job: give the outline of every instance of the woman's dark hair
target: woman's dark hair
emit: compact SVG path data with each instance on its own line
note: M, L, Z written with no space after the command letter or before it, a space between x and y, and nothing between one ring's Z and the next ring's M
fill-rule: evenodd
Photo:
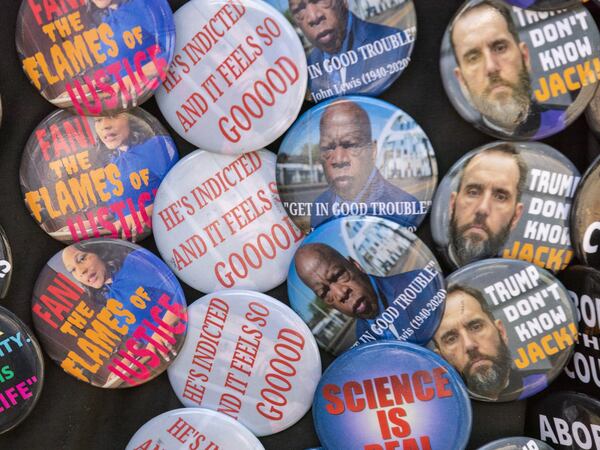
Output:
M150 126L143 120L130 112L124 113L127 118L129 126L129 136L125 144L129 147L139 145L154 136L154 132ZM107 163L113 159L119 153L119 149L108 149L98 135L96 145L96 149L95 153L102 162Z
M125 259L129 253L133 252L135 248L130 248L129 246L121 245L116 246L112 245L108 245L104 242L100 243L86 241L71 245L78 250L87 253L92 253L99 257L105 263L107 270L107 275L112 278L121 268ZM82 286L92 303L93 304L89 306L101 308L105 306L108 286L104 285L98 289L93 288L89 286L84 285Z
M92 0L87 0L87 13L92 22L97 26L104 22L105 22L105 17L110 13L111 9L109 8L99 8L94 4ZM124 3L130 0L112 0L112 3L117 5L118 8Z

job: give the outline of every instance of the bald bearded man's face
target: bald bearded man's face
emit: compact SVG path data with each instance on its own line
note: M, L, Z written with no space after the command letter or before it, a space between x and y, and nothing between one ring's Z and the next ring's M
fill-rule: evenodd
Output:
M319 141L321 161L329 186L333 188L337 195L348 201L354 201L365 185L374 167L375 145L369 140L370 130L365 130L365 123L357 120L351 109L341 106L325 113L320 129L320 141Z

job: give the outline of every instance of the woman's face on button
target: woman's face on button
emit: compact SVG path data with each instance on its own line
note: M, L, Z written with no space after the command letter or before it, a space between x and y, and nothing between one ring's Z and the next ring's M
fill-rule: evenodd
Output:
M103 260L95 253L87 252L78 249L75 247L71 246L64 249L62 253L63 262L68 272L78 281L84 285L95 289L99 289L105 284L107 277L107 267Z
M129 121L126 113L121 113L113 116L109 116L95 117L94 120L95 131L100 139L108 149L113 150L122 146L128 140L130 132Z
M98 8L100 9L104 9L108 7L112 4L113 0L91 0L94 5Z

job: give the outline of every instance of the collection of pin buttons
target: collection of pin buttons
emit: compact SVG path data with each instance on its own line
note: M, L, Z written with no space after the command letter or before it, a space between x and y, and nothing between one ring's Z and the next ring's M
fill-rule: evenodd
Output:
M423 128L401 108L376 98L394 83L409 64L417 34L417 16L413 0L364 2L335 0L190 0L173 14L167 0L115 0L59 3L23 1L17 25L16 44L25 74L45 98L59 108L34 128L21 157L20 182L26 208L43 231L67 246L47 261L33 288L31 311L37 338L12 312L0 307L0 433L13 429L31 412L41 394L45 369L41 349L69 375L99 388L138 387L166 371L173 390L184 408L167 411L140 427L126 449L264 448L258 438L293 427L311 408L316 432L324 449L465 449L471 434L471 401L508 402L533 397L559 376L576 391L538 396L531 402L524 437L510 437L486 444L482 449L600 448L600 406L594 396L600 386L598 344L600 304L597 185L600 157L582 174L561 152L536 140L561 132L586 111L591 129L600 129L596 76L600 73L600 33L589 11L575 0L466 0L451 20L441 42L440 70L447 95L460 115L478 129L498 139L464 154L438 183L437 153ZM162 115L175 132L198 149L180 160L173 139L157 119L138 106L155 94ZM9 291L13 257L5 234L0 227L0 298ZM415 233L430 211L432 237L450 275ZM263 293L287 282L289 305ZM153 233L160 257L136 244ZM186 300L179 279L205 295ZM337 357L323 373L319 349ZM277 155L265 149L282 137ZM299 116L304 100L315 103Z

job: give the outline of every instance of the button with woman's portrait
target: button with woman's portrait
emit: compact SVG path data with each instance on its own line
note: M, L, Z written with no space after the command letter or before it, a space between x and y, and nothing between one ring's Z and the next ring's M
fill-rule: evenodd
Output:
M284 207L299 228L306 233L332 218L351 215L369 215L391 219L414 232L429 210L437 181L437 163L431 142L420 126L404 111L384 101L367 97L349 96L320 103L303 114L288 131L279 149L277 161L277 185Z
M479 450L554 450L549 445L539 440L527 437L510 437L497 440L489 443L478 449Z
M572 391L557 392L538 398L534 401L528 402L525 425L525 431L527 435L535 437L545 442L554 450L571 450L596 449L600 448L600 401L595 397Z
M335 355L339 354L351 347L378 340L392 339L425 345L431 339L442 317L445 295L443 275L435 257L417 236L394 222L381 218L351 216L332 220L320 226L307 236L295 254L288 275L288 293L291 306L308 325L321 348Z
M192 287L206 293L224 289L249 289L262 292L275 288L285 281L288 268L295 250L304 236L287 215L279 197L275 180L275 154L265 150L233 156L197 150L184 158L169 172L157 192L153 215L154 236L159 252L175 274Z
M28 141L22 156L20 171L20 181L25 203L32 216L42 229L52 237L66 244L100 236L118 238L138 242L151 234L151 221L154 196L163 178L178 159L178 152L172 139L158 120L140 108L129 111L107 116L79 116L64 110L58 110L48 116L36 127Z
M578 335L577 322L577 313L567 290L551 273L530 263L516 260L490 259L470 264L451 274L446 280L447 295L443 317L429 347L449 362L461 375L472 399L493 402L502 402L525 399L543 390L560 374L572 355Z
M0 306L0 384L1 388L0 397L0 434L9 431L18 425L28 416L35 406L41 394L44 376L44 361L40 347L33 333L16 315Z
M555 149L545 144L534 142L507 142L497 141L468 152L454 164L440 183L433 201L431 226L433 239L448 263L455 269L474 261L499 256L504 258L524 260L558 273L569 264L574 255L569 234L569 215L575 191L580 179L579 172L572 162Z
M22 2L17 21L16 44L23 71L41 95L57 107L70 109L80 115L96 115L113 113L134 107L149 99L167 75L167 69L174 55L175 29L172 10L167 0L86 0L62 2L32 0Z
M600 337L600 271L590 267L577 265L569 267L559 275L559 279L568 290L572 300L577 308L579 325L579 339L572 358L565 368L559 382L563 386L567 386L581 392L596 396L600 387L600 348L598 344Z
M260 442L253 434L237 421L225 414L202 408L182 408L165 412L147 422L136 432L127 445L126 450L152 449L171 450L180 450L198 447L199 442L207 450L214 449L265 450Z
M516 6L520 8L543 11L556 10L562 8L567 8L579 5L583 3L588 0L503 0L508 4Z
M41 271L34 287L31 309L35 328L45 351L65 372L83 381L102 388L122 388L135 386L151 380L163 372L179 353L185 338L188 319L185 296L177 278L161 260L149 251L133 243L115 239L100 238L70 245L51 258Z
M157 92L156 99L161 112L171 126L183 139L204 150L232 155L255 151L269 145L282 135L296 118L302 105L308 76L302 45L293 28L281 13L267 3L259 0L189 0L174 13L177 34L175 56L164 83Z
M574 121L583 112L595 93L600 69L600 58L594 50L600 47L600 34L591 14L581 5L551 12L527 10L512 6L501 0L467 0L456 13L447 28L442 42L440 68L445 89L453 105L464 119L485 133L503 139L526 140L538 140L560 132Z
M321 364L318 346L306 324L287 306L278 300L258 292L238 290L225 290L212 293L197 300L189 306L188 336L178 357L168 369L169 382L183 406L208 408L217 411L223 408L225 398L235 414L235 418L257 436L270 435L289 428L301 419L310 408L315 390L321 375Z
M9 288L11 280L13 268L13 262L11 249L8 238L4 230L0 225L0 299L5 297Z
M571 221L571 238L576 255L579 261L585 265L600 269L600 254L599 250L600 238L600 201L598 195L598 190L600 187L600 158L598 156L583 175L576 192L570 217Z
M334 361L325 372L317 388L312 409L316 432L325 449L381 449L385 448L424 449L464 449L469 439L472 421L471 405L462 380L449 364L428 349L416 345L394 341L385 341L365 345L348 351Z
M343 95L358 94L377 96L387 89L399 77L409 64L417 33L417 19L413 0L394 1L374 0L367 2L356 0L265 0L281 11L291 22L300 36L308 61L308 88L307 99L316 102Z

